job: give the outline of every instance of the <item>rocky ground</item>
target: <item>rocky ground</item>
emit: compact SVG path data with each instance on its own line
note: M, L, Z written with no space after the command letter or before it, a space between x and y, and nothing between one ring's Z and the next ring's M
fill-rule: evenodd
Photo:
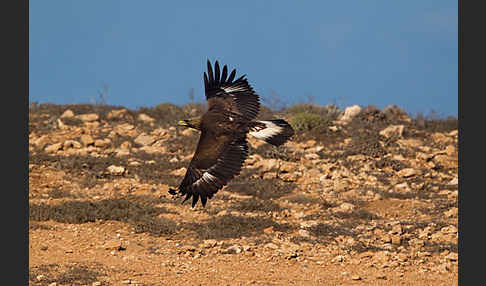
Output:
M198 132L173 126L178 119L195 115L203 111L198 105L179 108L169 105L131 110L120 107L89 105L45 105L32 105L29 114L29 285L456 285L458 277L458 204L458 141L457 120L443 119L411 118L395 106L385 109L350 107L318 126L301 122L298 115L289 111L278 115L267 109L261 116L283 116L296 127L297 132L292 141L277 148L250 138L251 151L241 174L210 200L205 208L173 200L167 191L180 183L197 144Z

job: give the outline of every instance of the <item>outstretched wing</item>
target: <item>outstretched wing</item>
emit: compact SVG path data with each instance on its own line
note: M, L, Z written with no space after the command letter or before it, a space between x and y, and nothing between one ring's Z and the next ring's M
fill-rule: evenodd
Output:
M200 198L204 208L208 198L210 198L233 178L240 173L243 164L248 155L248 145L244 136L236 138L223 135L218 137L203 130L195 153L189 165L185 175L179 187L179 193L186 196L183 202L192 197L192 207L194 207Z
M214 73L209 59L207 62L207 67L208 71L204 73L204 81L206 98L208 102L208 109L217 108L217 109L230 111L237 114L250 121L258 115L260 105L259 98L250 85L244 75L235 80L236 72L235 68L228 76L228 69L225 64L221 73L218 61L215 62Z

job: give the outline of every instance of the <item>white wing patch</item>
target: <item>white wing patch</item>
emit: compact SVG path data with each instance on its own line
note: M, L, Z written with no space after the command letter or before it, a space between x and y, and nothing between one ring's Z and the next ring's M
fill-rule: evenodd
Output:
M218 179L217 178L208 172L204 172L201 178L200 178L196 181L193 183L197 186L201 184L203 182L209 183L214 182Z
M277 125L269 121L258 121L265 124L266 128L256 131L249 132L249 134L259 139L264 140L280 133L283 131L283 127Z
M230 86L226 87L222 87L223 90L227 93L229 93L239 91L245 91L246 89L245 87L239 86Z

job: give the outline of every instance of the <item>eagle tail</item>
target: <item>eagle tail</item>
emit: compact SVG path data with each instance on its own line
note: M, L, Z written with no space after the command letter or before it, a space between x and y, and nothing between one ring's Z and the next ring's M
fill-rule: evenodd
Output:
M252 126L251 126L249 134L257 138L275 146L279 146L285 143L294 133L293 129L288 122L282 119L277 119L273 120L254 121Z

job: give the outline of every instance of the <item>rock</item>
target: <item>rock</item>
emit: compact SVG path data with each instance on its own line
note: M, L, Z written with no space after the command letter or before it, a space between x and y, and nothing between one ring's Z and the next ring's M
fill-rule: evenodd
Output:
M448 225L450 226L443 227L441 230L442 233L448 233L455 234L459 231L458 230L454 225Z
M37 148L42 149L49 143L49 137L47 135L43 135L38 138L31 141L29 138L29 143L31 143L37 147Z
M95 121L99 119L99 115L95 113L91 113L87 114L81 114L74 117L84 122L91 122Z
M270 227L264 229L263 232L266 234L270 234L275 232L274 228L272 227L274 226L270 226Z
M404 129L404 125L391 125L387 127L379 132L379 134L387 138L393 138L391 137L397 138L401 138L403 135Z
M127 123L122 123L124 124L120 124L116 126L116 130L119 131L130 131L134 129L135 127L134 125Z
M96 139L94 143L95 148L96 147L105 148L110 146L111 144L111 140L108 138L104 138L106 139Z
M337 207L338 211L347 212L352 212L355 208L355 206L353 204L345 202L346 203L342 203L338 208Z
M45 148L45 152L50 153L52 153L57 152L57 151L62 149L63 144L61 143L55 143L50 145Z
M361 195L360 192L354 189L341 193L342 198L344 198L346 200L350 200L358 198Z
M444 212L444 215L449 218L453 218L458 216L458 208L456 207L454 207L450 209L449 210Z
M421 258L426 257L430 257L431 255L431 253L426 251L418 251L417 254L417 256Z
M273 250L279 249L279 246L273 243L268 243L263 247L270 249L275 249Z
M118 239L114 239L104 243L103 248L107 250L114 250L121 251L126 249L127 248L123 245L122 241Z
M211 248L216 246L217 244L217 240L213 239L207 239L209 240L204 240L202 244L201 243L201 247L206 248Z
M125 168L122 166L110 165L107 169L108 172L113 175L121 175L125 172Z
M143 113L142 113L136 118L140 121L146 122L147 123L151 123L155 121L155 119Z
M446 184L448 185L458 185L458 177L453 178L451 181L450 181Z
M160 127L155 129L151 132L151 135L154 135L158 137L164 137L165 135L169 135L168 132L168 130Z
M415 169L411 168L405 168L397 172L399 176L407 178L410 177L417 175L419 175L419 171Z
M298 170L299 166L301 166L297 163L293 162L284 161L280 166L279 170L281 174L282 173L291 173L297 170Z
M457 261L458 259L458 253L452 252L448 254L445 258L448 260L453 261Z
M298 180L298 179L302 174L299 172L291 172L293 173L289 173L279 174L279 178L283 180L285 182L294 182Z
M121 109L117 110L113 110L107 113L106 118L110 120L113 119L121 119L127 116L128 114L128 110L126 109Z
M382 242L387 243L391 243L392 241L391 236L387 234L383 234L379 237Z
M350 278L353 280L357 280L356 281L363 279L358 275L354 275Z
M336 180L333 183L333 187L334 191L340 193L340 192L344 192L346 189L347 185L344 181Z
M196 251L196 247L192 245L184 245L186 246L182 246L181 249L182 252L194 252Z
M185 136L192 136L196 132L194 129L190 128L187 128L182 131L180 133Z
M453 168L457 168L458 166L458 160L457 156L449 156L445 154L438 154L440 155L436 155L433 160L442 166L447 169Z
M402 234L403 230L401 225L399 224L397 224L393 226L391 232L393 234Z
M380 273L381 274L377 274L376 279L386 280L387 278L388 277L384 274Z
M115 150L115 156L118 157L128 156L130 154L130 150L123 149L119 148L118 148L116 149Z
M366 251L361 253L357 256L362 259L365 258L369 258L373 257L373 252L371 251Z
M400 245L401 243L401 236L398 234L395 234L391 235L391 243L394 245Z
M446 264L448 263L444 263L438 266L437 267L437 271L441 273L446 273L450 271L450 269L448 265Z
M73 118L75 116L73 111L69 109L68 109L64 111L63 114L59 117L62 118Z
M146 146L150 145L156 141L156 140L153 136L143 133L139 135L134 141L136 143L143 146Z
M343 123L345 124L352 120L353 118L361 112L361 107L358 105L354 105L349 107L348 107L344 110L344 114L337 120L341 123Z
M278 160L276 159L263 159L259 161L258 160L255 164L255 167L260 167L260 171L263 172L267 172L278 168L279 164Z
M220 251L220 253L225 254L238 254L242 252L242 248L238 245L233 245L225 249Z
M393 187L393 191L399 193L405 193L403 194L409 193L411 192L411 188L409 186L407 182L402 182L404 183L397 184Z
M95 142L91 135L86 134L84 134L80 136L80 140L83 145L86 146L94 145Z
M178 176L184 176L186 172L187 169L184 167L179 168L181 169L176 169L170 172L170 174Z
M126 150L130 150L132 147L132 143L129 141L124 141L120 146L121 149Z
M62 122L62 120L58 118L57 121L57 125L59 129L68 129L68 126Z
M306 229L304 228L310 228L318 225L319 223L318 221L308 220L309 221L304 221L300 223L300 228Z
M419 147L423 145L423 142L419 139L413 138L409 138L407 139L398 139L396 143L403 147Z
M329 126L328 129L334 132L337 132L339 130L337 126Z
M264 180L273 179L277 178L277 173L275 172L268 172L263 174L263 178Z
M226 210L221 210L223 211L219 211L216 215L217 216L224 216L228 214L228 211Z
M456 148L452 145L448 145L445 149L445 153L449 156L453 156L456 155Z
M335 256L332 260L334 262L343 262L345 258L343 255L339 255Z
M373 257L373 261L374 260L378 262L384 263L389 261L390 259L390 253L387 251L377 251Z
M82 147L81 143L77 142L79 141L71 140L66 140L63 144L63 149L66 150L70 148L73 148L78 149Z
M307 148L315 146L315 145L317 142L316 140L312 139L308 140L305 142L306 149Z
M314 153L307 153L309 154L305 154L304 157L309 160L321 159L320 158L320 156L318 154Z
M300 229L298 232L298 234L302 237L309 238L311 235L309 231L304 229Z

